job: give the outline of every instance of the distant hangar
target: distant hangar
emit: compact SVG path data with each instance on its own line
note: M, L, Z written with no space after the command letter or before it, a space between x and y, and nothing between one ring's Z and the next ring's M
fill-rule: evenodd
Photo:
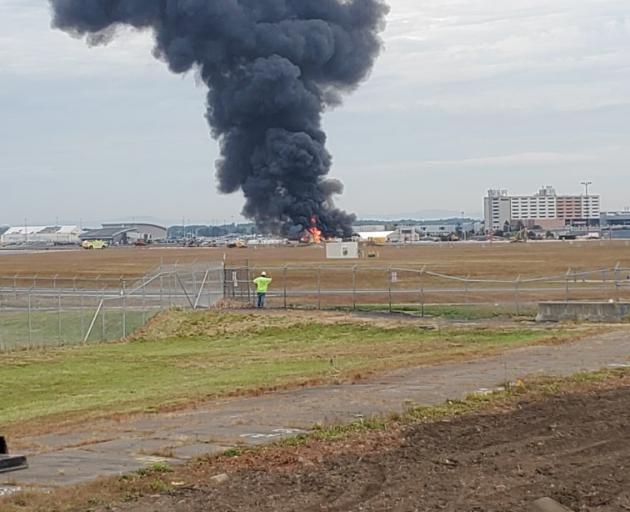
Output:
M80 239L81 229L77 226L16 226L7 228L0 237L0 242L4 245L39 244L62 245L78 244Z
M81 234L80 238L81 242L100 240L105 242L109 245L122 245L133 244L139 241L149 244L150 243L164 241L167 237L167 228L155 224L139 223L104 223L100 229L88 230Z

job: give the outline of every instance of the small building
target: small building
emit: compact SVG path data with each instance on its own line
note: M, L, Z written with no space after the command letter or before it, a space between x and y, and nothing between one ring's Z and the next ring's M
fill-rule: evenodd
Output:
M109 246L120 245L128 245L132 240L131 235L136 231L132 228L114 227L103 228L99 229L88 230L81 234L80 238L81 242L90 241L95 241L97 240L106 242Z
M329 259L359 259L359 244L356 242L331 242L326 244L326 257Z
M167 228L159 225L147 223L138 223L133 222L129 223L103 223L102 228L123 229L128 229L128 237L130 242L134 242L140 240L147 243L162 241L167 240Z
M394 232L388 237L388 241L392 243L403 244L416 243L421 240L421 236L419 230L414 226L398 226Z

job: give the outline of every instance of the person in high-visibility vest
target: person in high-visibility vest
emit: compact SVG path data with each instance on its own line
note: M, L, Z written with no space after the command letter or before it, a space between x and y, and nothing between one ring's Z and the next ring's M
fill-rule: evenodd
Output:
M256 286L257 300L257 308L264 308L266 295L268 291L269 286L272 281L272 278L268 277L266 272L262 271L260 276L253 280L253 282Z

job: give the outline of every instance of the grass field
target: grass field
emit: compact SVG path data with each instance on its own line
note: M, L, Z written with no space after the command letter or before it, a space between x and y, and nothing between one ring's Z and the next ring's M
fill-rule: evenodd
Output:
M183 273L191 271L184 265L194 262L216 264L223 261L228 268L248 267L250 271L239 271L233 296L229 290L227 297L242 300L251 297L250 282L253 273L266 269L273 278L269 305L275 307L291 306L336 307L357 304L471 304L509 306L514 314L534 307L542 300L630 300L630 241L571 241L518 244L500 243L449 243L400 246L368 247L377 257L352 261L325 260L325 248L316 246L251 248L247 249L187 248L115 248L102 251L57 251L14 254L0 252L0 286L10 291L15 283L22 288L49 289L64 288L120 288L124 279L128 289L135 280L163 264L179 263ZM204 268L201 264L196 279L198 283L204 280ZM231 286L233 274L227 273L227 286ZM214 272L212 279L218 283L219 275ZM451 279L440 274L469 279ZM586 275L579 275L580 271L592 271ZM622 270L612 271L618 264Z
M41 425L98 415L156 409L189 403L209 397L318 382L352 379L375 371L477 356L529 344L559 342L573 335L569 331L506 327L433 329L416 323L381 320L369 322L341 314L319 314L316 319L305 313L259 315L228 312L173 312L157 316L134 340L122 343L61 348L4 354L0 368L0 428L7 432L19 422L36 422Z
M569 267L575 270L614 267L617 263L630 268L630 241L577 241L572 242L546 242L522 244L490 243L463 243L425 244L418 246L392 246L368 248L379 257L355 262L362 266L378 265L423 268L459 276L489 277L563 275ZM274 266L306 264L336 265L340 262L326 261L324 247L274 247L268 248L229 249L217 248L124 248L99 251L68 251L0 254L0 276L35 275L42 277L64 276L105 277L137 277L164 263L217 262L226 260L227 264L249 264L253 266Z

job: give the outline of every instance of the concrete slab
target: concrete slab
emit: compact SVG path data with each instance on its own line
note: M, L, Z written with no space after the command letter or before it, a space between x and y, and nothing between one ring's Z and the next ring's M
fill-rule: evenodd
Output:
M25 470L14 481L20 485L27 486L31 485L46 486L72 485L93 480L97 475L104 476L116 476L135 471L145 466L146 462L119 454L112 454L108 456L98 453L76 449L69 449L56 452L32 456L29 469Z
M551 322L572 321L589 322L612 323L617 323L626 321L630 319L630 302L620 302L612 301L567 301L545 302L539 304L539 311L536 321L541 322Z

